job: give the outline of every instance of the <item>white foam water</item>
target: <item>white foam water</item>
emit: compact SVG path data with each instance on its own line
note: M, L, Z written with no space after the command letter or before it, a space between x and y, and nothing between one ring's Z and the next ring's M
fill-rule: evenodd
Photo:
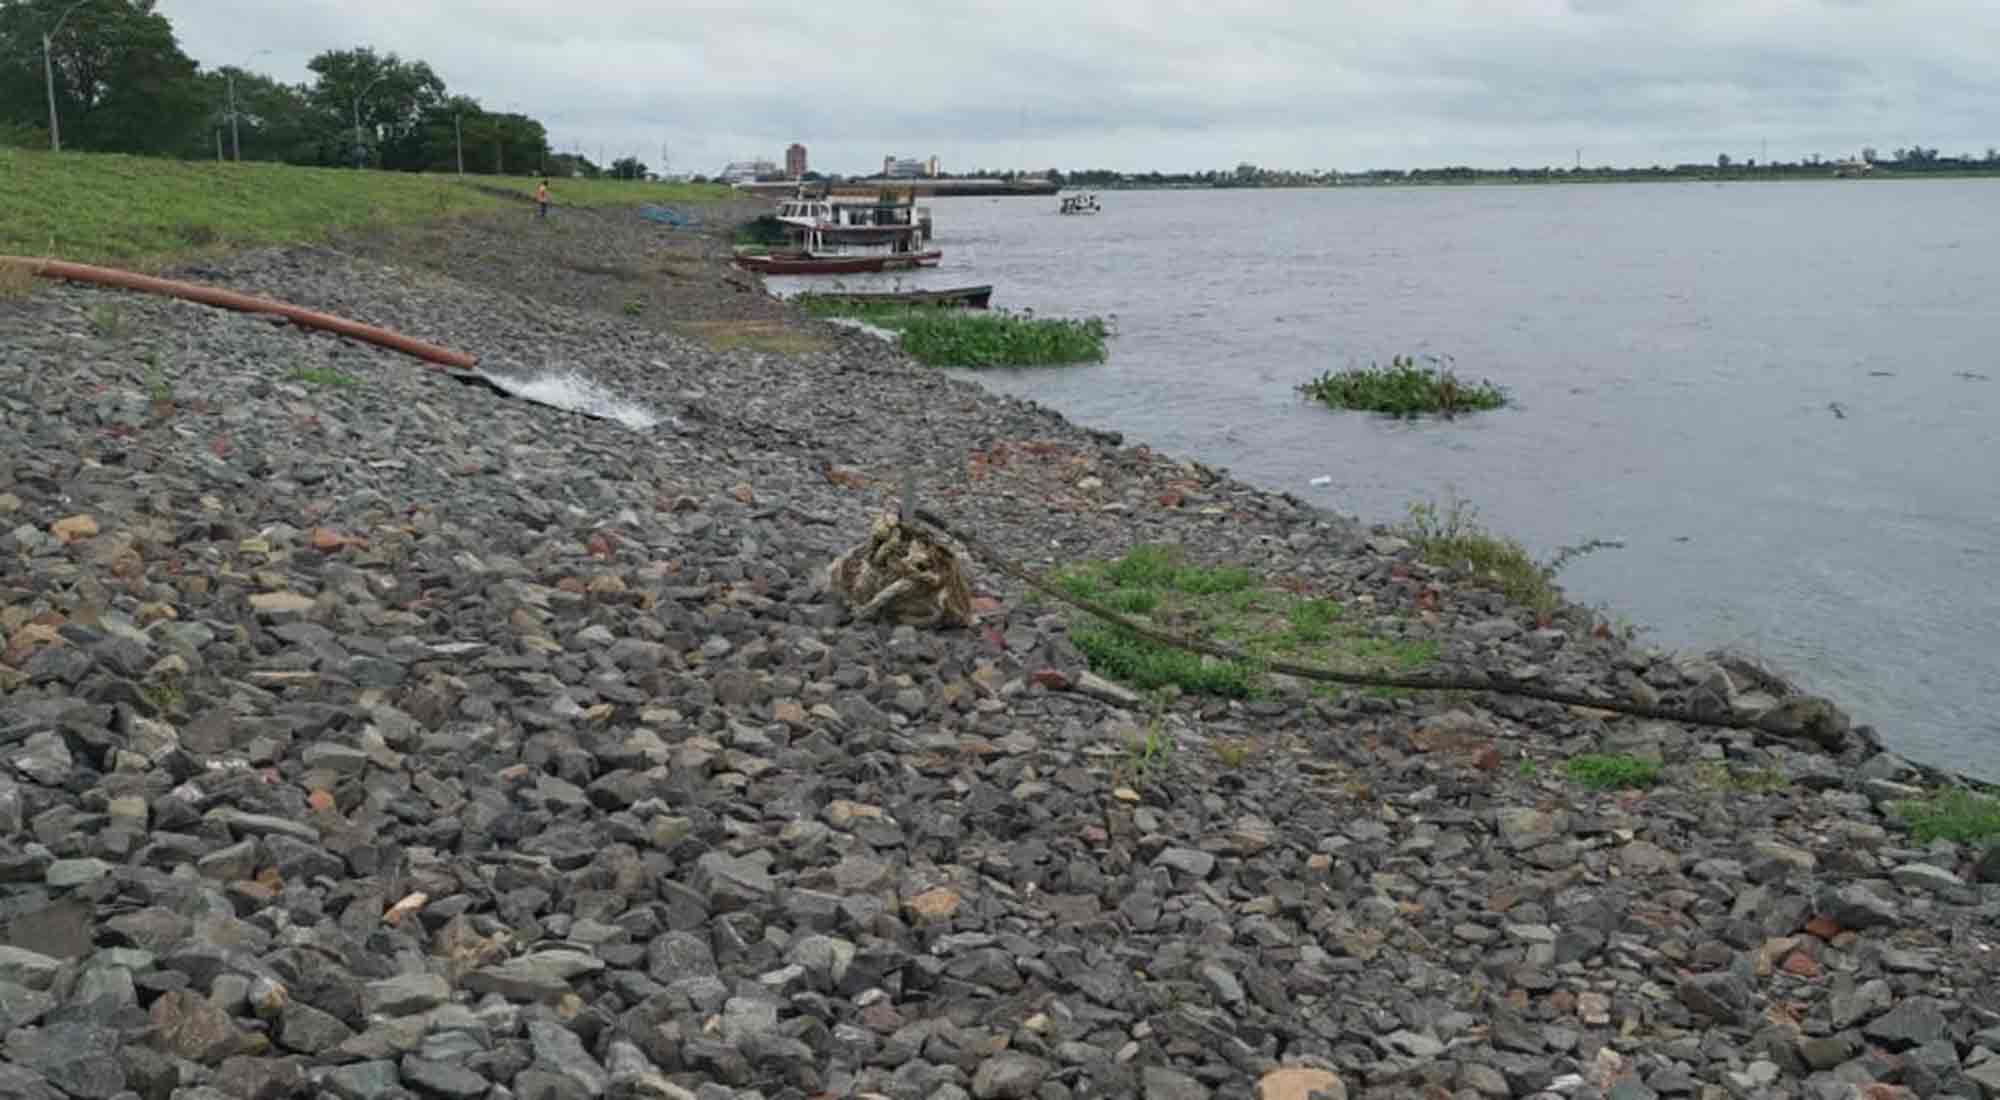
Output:
M660 415L645 405L622 397L606 389L599 383L575 371L559 372L550 371L524 379L489 372L484 376L509 393L525 400L614 422L635 430L647 430L661 423Z

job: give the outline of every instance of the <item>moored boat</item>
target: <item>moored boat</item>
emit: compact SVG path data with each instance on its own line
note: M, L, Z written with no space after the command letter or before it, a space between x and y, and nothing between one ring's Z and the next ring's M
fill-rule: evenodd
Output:
M924 306L944 308L988 309L993 288L990 284L946 289L887 292L811 292L812 297L823 300L868 304L882 304Z
M942 253L938 249L924 252L874 256L841 256L799 251L778 251L762 254L740 254L734 258L738 266L764 274L860 274L934 266L941 261Z
M1099 213L1101 209L1094 193L1085 193L1063 197L1060 202L1059 213L1065 215L1093 215Z
M768 274L850 274L933 266L941 261L942 251L926 247L929 227L913 201L900 201L890 192L857 199L801 195L782 203L775 218L788 234L788 248L762 253L739 253L734 260L741 267Z

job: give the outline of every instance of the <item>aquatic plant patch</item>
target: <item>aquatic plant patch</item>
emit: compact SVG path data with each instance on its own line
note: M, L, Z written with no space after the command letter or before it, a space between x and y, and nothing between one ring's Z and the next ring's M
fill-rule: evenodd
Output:
M903 351L926 365L950 367L1018 367L1100 362L1105 358L1111 328L1101 317L1076 319L1043 318L1000 311L976 311L944 307L844 300L834 296L801 295L793 301L812 316L848 318L900 333Z
M1336 409L1370 411L1400 417L1412 417L1429 414L1451 417L1464 413L1501 408L1507 402L1503 389L1488 381L1470 382L1460 379L1445 361L1432 358L1421 364L1414 357L1398 356L1386 367L1378 365L1328 372L1297 387L1301 395Z

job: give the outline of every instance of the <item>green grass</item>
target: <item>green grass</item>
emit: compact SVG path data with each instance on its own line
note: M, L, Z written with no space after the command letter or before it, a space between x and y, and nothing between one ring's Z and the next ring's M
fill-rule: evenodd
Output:
M1409 672L1435 661L1439 650L1434 642L1381 637L1343 621L1342 609L1331 600L1307 598L1263 585L1246 568L1189 565L1174 547L1141 547L1114 561L1082 564L1060 572L1055 581L1067 594L1149 620L1155 627L1241 649L1251 659L1230 662L1164 646L1080 612L1072 620L1071 637L1095 672L1143 690L1175 688L1189 693L1239 699L1263 696L1271 690L1263 663L1278 660L1344 671Z
M1661 769L1661 764L1620 754L1583 754L1566 761L1565 772L1571 780L1586 787L1602 790L1650 787L1658 781Z
M209 251L273 244L324 241L341 233L503 211L514 205L478 186L530 193L537 180L509 177L439 175L297 167L264 163L225 164L105 154L47 152L0 147L0 180L6 180L7 208L0 220L0 253L148 269ZM580 180L551 181L558 204L593 205L712 201L729 195L727 188Z
M1895 814L1909 827L1912 838L1921 844L1941 839L1962 843L1993 842L2000 839L2000 799L1983 796L1961 789L1943 791L1925 799L1897 803L1894 807Z
M793 301L812 316L851 318L900 333L903 351L926 365L950 367L1007 367L1052 365L1103 361L1111 331L1105 320L1094 317L1079 319L1040 318L1001 311L981 311L939 307L844 301L835 296L801 295Z
M1431 502L1413 503L1401 532L1415 545L1423 559L1437 566L1462 570L1492 582L1511 600L1544 616L1552 615L1561 602L1550 571L1537 563L1519 542L1487 532L1478 521L1474 507L1454 496L1443 509Z
M1302 395L1336 409L1370 411L1401 417L1435 414L1451 417L1463 413L1500 408L1506 404L1505 392L1489 381L1470 383L1459 379L1448 365L1421 365L1412 357L1398 356L1386 368L1378 364L1336 372L1330 371L1297 387Z
M1722 763L1708 762L1697 766L1695 773L1696 782L1709 789L1762 794L1785 789L1790 784L1783 774L1772 768L1734 769Z
M361 384L360 379L332 368L316 367L296 368L290 376L293 380L313 385L341 388L357 386Z
M652 204L668 206L691 206L727 200L737 194L728 185L575 178L550 178L549 183L553 214L564 206L596 208ZM467 180L486 186L502 188L530 198L542 178L538 176L467 176Z

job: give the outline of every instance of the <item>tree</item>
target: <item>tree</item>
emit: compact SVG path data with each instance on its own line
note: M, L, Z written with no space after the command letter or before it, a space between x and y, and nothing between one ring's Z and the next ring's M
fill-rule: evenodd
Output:
M646 178L647 172L647 166L636 157L627 156L614 161L611 166L609 173L613 178L623 180L640 180Z
M305 87L285 84L262 75L230 66L200 77L206 96L223 114L218 123L226 128L227 75L234 72L237 125L243 159L309 164L318 162L320 125ZM205 132L196 135L189 155L199 157L212 155L211 135Z
M445 83L423 61L405 62L394 53L378 56L371 47L325 51L307 62L316 79L309 96L322 124L322 158L328 163L354 163L354 131L357 107L364 152L384 168L418 169L425 166L421 131L425 120L445 101Z
M1718 155L1716 162L1718 169L1726 171L1731 167L1732 161L1728 154L1724 153Z
M157 0L87 0L71 13L50 45L56 103L65 148L157 154L180 152L212 116L214 105L206 102L195 62L181 51L168 20L156 11ZM0 128L33 127L46 137L47 113L41 35L53 26L74 0L0 0Z

